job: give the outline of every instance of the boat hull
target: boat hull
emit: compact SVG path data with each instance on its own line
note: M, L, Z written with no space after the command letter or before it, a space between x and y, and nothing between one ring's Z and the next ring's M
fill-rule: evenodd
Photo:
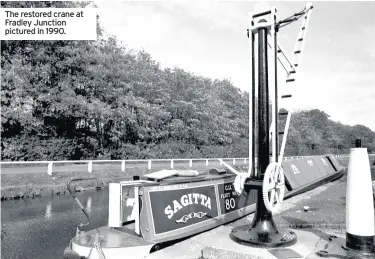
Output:
M92 259L101 258L94 244L97 235L100 242L100 248L107 258L118 258L125 254L131 254L133 258L142 258L152 252L158 250L167 244L205 231L235 220L251 213L255 210L256 196L255 190L238 194L234 191L234 184L235 175L227 173L223 175L206 175L204 180L198 181L191 181L187 178L177 178L164 183L147 183L137 191L139 198L139 225L140 231L139 236L130 230L134 228L135 222L119 227L110 227L106 226L92 230L72 239L70 249L81 256Z
M143 258L149 254L152 251L156 244L152 242L148 242L141 238L124 229L120 230L111 228L105 226L89 231L83 235L72 239L70 250L81 256L91 259L102 259L99 254L101 253L105 254L105 258L121 258L125 255L131 255L131 258ZM95 241L99 241L98 246L95 246Z
M213 178L198 182L153 186L144 187L144 191L142 197L142 206L140 214L140 227L142 235L146 240L150 240L156 242L164 242L196 234L242 217L254 211L256 199L256 191L244 192L239 195L234 191L234 174L223 178Z
M73 238L70 248L80 255L89 258L100 258L94 244L94 235L100 242L100 248L107 258L119 258L125 254L131 253L133 258L142 258L146 255L170 243L208 230L238 219L255 211L257 193L255 189L238 195L234 190L235 175L227 172L223 173L216 170L210 170L210 173L203 174L198 177L173 177L157 182L145 180L146 181L123 182L110 185L110 211L109 224L101 228L89 231L80 237ZM304 160L286 161L282 163L285 172L287 187L285 199L302 193L339 178L343 175L344 170L333 156L320 156L316 161L309 158ZM111 204L120 204L120 208L112 207ZM117 214L130 208L130 212ZM306 181L305 175L309 175L311 177ZM115 217L111 221L111 212Z

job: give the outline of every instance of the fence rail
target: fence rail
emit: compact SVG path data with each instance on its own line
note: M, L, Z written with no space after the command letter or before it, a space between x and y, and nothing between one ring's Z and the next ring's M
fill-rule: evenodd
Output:
M203 162L204 160L206 166L208 166L210 161L212 162L214 161L218 162L221 159L224 161L230 161L234 165L238 164L246 165L248 162L248 158L191 158L192 159L163 159L129 160L79 160L57 161L10 161L0 162L0 166L7 165L16 165L39 164L46 164L47 166L46 171L48 175L52 175L54 165L69 164L87 164L87 170L90 174L92 172L93 164L108 163L121 163L121 171L125 172L126 164L139 163L147 163L147 168L152 170L152 164L156 163L165 162L170 164L170 168L174 170L175 162L189 162L189 167L193 167L193 162ZM290 157L284 157L284 160L299 159L313 156L292 156ZM350 155L335 155L336 158L344 158Z

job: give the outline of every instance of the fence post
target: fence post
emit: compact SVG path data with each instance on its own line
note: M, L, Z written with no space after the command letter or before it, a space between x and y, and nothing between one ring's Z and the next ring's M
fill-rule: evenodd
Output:
M121 167L121 171L124 172L125 170L125 160L122 160Z
M52 170L53 162L49 162L48 165L47 171L48 175L52 175Z
M88 172L91 173L92 171L92 161L89 161L88 166Z

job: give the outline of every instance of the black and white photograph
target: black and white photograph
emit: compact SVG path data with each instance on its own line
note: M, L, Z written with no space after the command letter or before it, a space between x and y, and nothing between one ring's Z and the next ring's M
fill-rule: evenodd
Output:
M375 258L375 1L359 1L164 0L133 1L100 0L96 1L1 1L0 18L1 52L1 169L1 259L262 259Z

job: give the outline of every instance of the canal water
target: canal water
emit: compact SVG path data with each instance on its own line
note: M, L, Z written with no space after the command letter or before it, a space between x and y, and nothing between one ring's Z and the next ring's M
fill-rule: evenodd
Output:
M67 195L66 196L44 197L31 199L17 200L9 200L1 202L1 258L6 259L49 259L62 258L65 247L67 247L71 238L75 236L76 226L87 221L81 210L71 196ZM79 199L89 212L91 216L90 230L107 224L108 214L108 189L104 189L99 191L84 192L79 194Z

